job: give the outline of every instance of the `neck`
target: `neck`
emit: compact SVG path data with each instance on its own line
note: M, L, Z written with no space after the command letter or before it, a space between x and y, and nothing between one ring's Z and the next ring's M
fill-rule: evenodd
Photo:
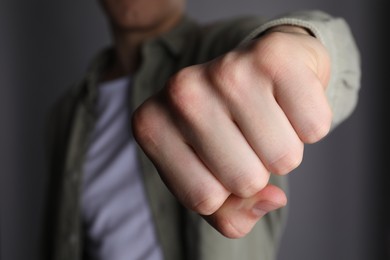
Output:
M113 65L110 69L109 74L110 73L112 78L119 77L130 73L134 73L137 69L140 63L140 51L142 44L149 38L135 33L120 33L114 31L113 37L114 45L114 54L115 56Z
M114 44L115 59L112 67L105 73L104 80L108 80L120 77L129 74L134 73L138 68L141 63L141 48L144 42L161 34L169 30L175 26L182 16L170 20L165 23L158 24L160 26L153 27L146 29L138 29L124 30L120 28L112 28Z

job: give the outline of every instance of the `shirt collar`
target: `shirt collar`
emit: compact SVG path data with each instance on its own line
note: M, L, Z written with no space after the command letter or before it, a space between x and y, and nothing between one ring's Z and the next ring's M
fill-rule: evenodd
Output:
M184 15L178 25L168 32L158 37L156 40L161 42L173 56L179 56L182 52L186 44L186 40L188 39L187 35L190 33L194 33L195 29L199 26L189 17Z
M174 28L167 32L144 44L149 44L153 42L161 43L166 49L169 53L175 57L180 56L184 49L186 45L185 41L189 37L186 37L188 33L193 33L197 27L197 25L192 19L185 15L184 15L179 23ZM93 108L97 98L97 91L96 87L100 79L101 73L112 60L114 56L113 46L108 46L99 52L91 62L88 68L85 79L83 88L85 87L84 91L86 91L86 103L88 107Z

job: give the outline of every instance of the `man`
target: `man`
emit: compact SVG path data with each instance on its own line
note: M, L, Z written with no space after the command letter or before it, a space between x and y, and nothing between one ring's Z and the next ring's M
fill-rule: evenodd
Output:
M285 216L286 194L286 181L283 176L297 167L302 160L304 144L317 142L352 113L356 104L360 78L359 55L347 24L341 19L316 11L297 12L266 22L258 17L237 18L202 27L184 15L185 5L184 0L100 0L111 27L113 45L100 53L83 79L68 91L54 107L48 122L48 135L50 171L51 176L47 251L49 259L213 259L274 259Z

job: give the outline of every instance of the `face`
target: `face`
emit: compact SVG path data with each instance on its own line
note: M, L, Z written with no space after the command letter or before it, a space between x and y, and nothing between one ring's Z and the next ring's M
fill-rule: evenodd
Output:
M184 10L184 0L100 0L101 5L109 19L111 24L115 29L126 30L146 30L161 26L171 21L175 20L183 14Z

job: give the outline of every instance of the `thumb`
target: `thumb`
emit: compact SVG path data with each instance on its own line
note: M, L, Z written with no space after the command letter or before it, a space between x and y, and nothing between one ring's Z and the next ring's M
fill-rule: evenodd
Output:
M217 211L211 215L203 216L203 218L223 235L230 238L239 238L244 236L250 232L255 224L267 213L283 207L287 204L287 199L285 193L279 188L273 185L268 184L265 188L260 191L250 198L241 198L231 194L221 207Z

